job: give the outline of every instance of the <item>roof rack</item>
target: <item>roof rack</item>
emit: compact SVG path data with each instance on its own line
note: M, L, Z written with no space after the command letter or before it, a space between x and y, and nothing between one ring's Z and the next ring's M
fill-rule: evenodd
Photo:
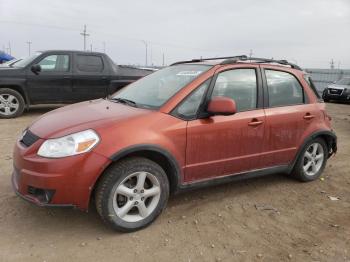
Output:
M241 55L237 56L219 57L194 59L185 61L181 61L171 64L171 66L180 64L189 63L201 62L211 60L225 60L220 63L222 65L229 64L233 64L242 61L255 61L258 63L275 63L283 65L287 65L293 68L298 70L302 70L302 68L295 64L291 63L286 60L277 60L264 58L250 57L249 57L245 55Z
M211 60L220 60L224 59L227 60L232 59L236 59L238 61L247 58L247 56L245 55L241 55L239 56L234 56L220 57L204 58L188 60L176 62L170 65L171 66L179 64L190 63L201 62Z
M291 66L290 67L295 69L302 70L302 68L295 64L291 63L286 60L277 60L264 58L250 57L245 56L242 60L241 58L240 61L247 61L247 60L251 61L255 61L258 63L275 63L285 65ZM227 59L220 63L223 64L229 64L238 62L236 60L232 61L231 59Z

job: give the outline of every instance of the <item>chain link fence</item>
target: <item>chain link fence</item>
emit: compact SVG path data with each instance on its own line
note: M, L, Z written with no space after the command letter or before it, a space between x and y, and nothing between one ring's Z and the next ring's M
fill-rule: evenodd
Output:
M329 85L341 79L346 76L350 78L350 70L348 69L345 70L341 69L305 69L306 72L310 74L313 81L319 93L323 93L321 92Z

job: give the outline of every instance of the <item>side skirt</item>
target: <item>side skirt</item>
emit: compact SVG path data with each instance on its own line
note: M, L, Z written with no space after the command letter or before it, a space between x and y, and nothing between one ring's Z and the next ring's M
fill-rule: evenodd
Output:
M264 176L272 174L283 173L289 173L290 171L290 166L286 165L281 165L283 166L278 166L261 169L248 171L246 172L238 173L210 179L203 180L201 181L188 183L180 185L176 193L180 193L185 191L212 186L229 183L231 182L238 181Z

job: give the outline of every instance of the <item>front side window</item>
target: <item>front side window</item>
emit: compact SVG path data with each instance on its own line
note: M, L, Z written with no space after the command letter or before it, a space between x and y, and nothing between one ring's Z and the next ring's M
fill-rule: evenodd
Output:
M77 55L77 67L79 71L84 72L102 72L103 70L103 62L101 57L100 56L92 55Z
M140 106L150 108L159 108L179 91L184 87L195 79L200 75L210 69L213 66L203 65L180 64L180 65L171 66L148 75L122 89L112 96L112 100L126 100Z
M69 70L69 56L67 55L49 55L42 59L42 60L37 64L41 66L42 71L53 71L64 72Z
M234 100L236 104L237 112L251 110L257 108L257 82L255 69L236 69L232 70L226 71L219 73L213 91L212 97L218 96L222 96L230 98Z
M174 110L174 114L177 116L181 118L188 119L194 119L196 116L200 105L203 99L204 94L208 87L210 83L210 79L201 84L195 91L194 91L189 95L188 95L182 103Z
M266 77L268 89L269 105L270 107L287 106L287 105L302 104L304 101L303 90L298 80L291 74L286 72L271 70L265 70Z

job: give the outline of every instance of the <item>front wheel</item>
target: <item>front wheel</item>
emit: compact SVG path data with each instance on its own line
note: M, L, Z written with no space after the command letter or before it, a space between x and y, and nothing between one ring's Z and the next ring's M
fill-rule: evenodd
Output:
M21 94L15 90L6 88L2 88L1 90L0 88L0 118L14 118L20 116L23 112L25 108L25 102Z
M312 181L318 178L322 173L325 167L328 157L328 147L325 142L322 138L316 138L306 144L293 170L292 175L301 181L305 182Z
M106 171L98 185L96 192L96 207L99 214L105 223L116 230L124 232L130 232L138 230L145 227L154 221L166 206L169 195L169 184L168 179L163 169L156 163L148 159L136 157L123 160L113 165Z

